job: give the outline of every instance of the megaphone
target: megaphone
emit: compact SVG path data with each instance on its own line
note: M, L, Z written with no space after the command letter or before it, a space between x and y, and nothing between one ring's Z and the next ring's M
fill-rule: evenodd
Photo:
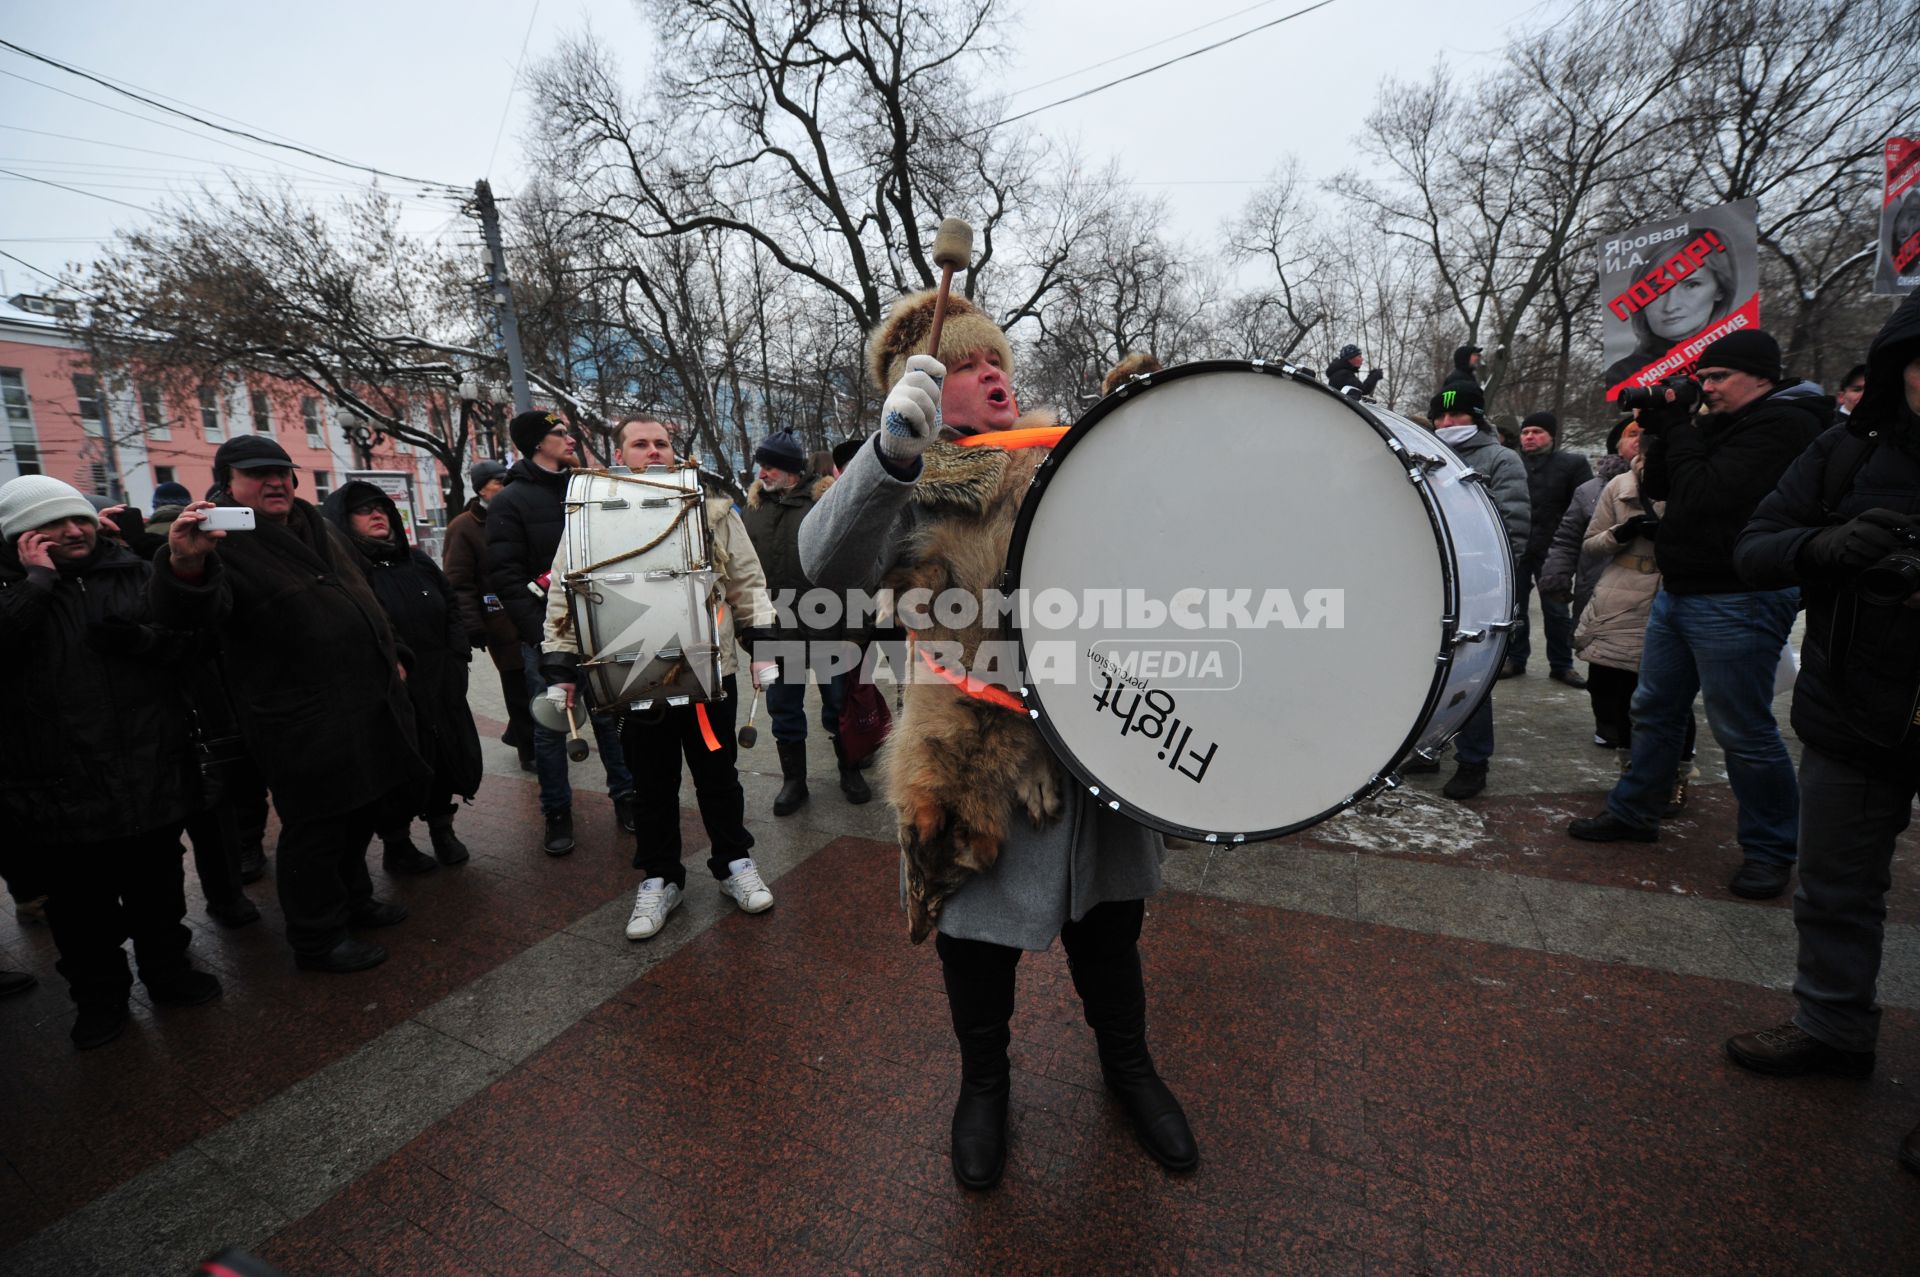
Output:
M530 704L530 714L537 726L567 735L566 753L571 762L582 762L589 756L590 748L577 724L573 707L561 708L543 693L532 697Z

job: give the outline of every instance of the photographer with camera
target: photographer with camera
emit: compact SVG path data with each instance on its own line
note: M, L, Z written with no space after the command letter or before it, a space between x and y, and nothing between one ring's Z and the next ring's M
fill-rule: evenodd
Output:
M375 899L364 855L377 823L399 788L424 783L428 768L415 747L415 721L392 628L361 571L353 545L310 504L298 498L296 469L281 445L262 435L245 435L222 443L213 461L220 502L193 502L175 518L151 579L153 612L162 625L211 631L218 640L245 743L269 789L281 822L275 881L299 968L332 973L357 972L386 960L385 949L348 931L390 925L407 918L404 906Z
M1751 899L1771 899L1785 890L1796 854L1798 814L1793 766L1771 711L1776 668L1800 603L1796 587L1755 590L1733 569L1733 547L1754 511L1796 459L1826 427L1833 403L1807 382L1786 383L1775 338L1753 329L1724 336L1703 350L1693 379L1676 378L1643 392L1622 391L1620 407L1642 409L1643 495L1667 503L1653 539L1661 583L1649 616L1632 710L1632 761L1608 797L1606 812L1570 822L1569 834L1588 841L1655 841L1683 750L1686 725L1696 694L1703 694L1708 722L1723 751L1738 810L1738 837L1744 861L1728 885L1732 894ZM1702 401L1705 411L1689 420L1688 409Z
M1863 1078L1873 1069L1879 1014L1874 1002L1895 839L1908 826L1920 773L1920 504L1920 294L1911 295L1882 330L1869 353L1866 393L1846 423L1826 431L1763 502L1736 545L1734 564L1756 586L1800 585L1808 607L1803 666L1795 687L1791 721L1804 747L1800 773L1800 883L1793 902L1798 944L1795 1017L1786 1025L1729 1039L1725 1049L1737 1065L1781 1077L1823 1072ZM1901 1162L1920 1173L1920 1127L1903 1140Z

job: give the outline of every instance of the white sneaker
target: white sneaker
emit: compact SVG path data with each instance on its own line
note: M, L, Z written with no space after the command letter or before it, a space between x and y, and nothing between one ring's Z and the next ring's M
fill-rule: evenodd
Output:
M751 858L740 858L729 863L730 876L720 884L721 891L736 900L741 910L750 914L760 913L774 904L773 895L762 879L756 866Z
M663 927L668 915L681 901L682 891L679 886L667 883L662 877L645 879L638 891L633 909L624 932L629 940L647 940Z

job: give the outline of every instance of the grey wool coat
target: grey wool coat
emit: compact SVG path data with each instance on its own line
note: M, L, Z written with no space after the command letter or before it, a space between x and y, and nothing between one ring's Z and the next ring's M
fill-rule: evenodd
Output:
M936 926L945 935L1032 950L1048 949L1064 922L1079 919L1099 903L1145 898L1159 889L1165 844L1160 835L1096 804L1086 789L1069 778L1063 788L1063 810L1058 818L1038 826L1016 805L1003 849L993 867L968 879L945 903ZM916 533L941 516L930 513L926 493L916 502L916 481L896 479L879 457L876 438L856 454L835 484L808 513L800 531L799 548L805 574L818 588L874 590L889 573L910 564ZM895 733L912 730L912 703Z

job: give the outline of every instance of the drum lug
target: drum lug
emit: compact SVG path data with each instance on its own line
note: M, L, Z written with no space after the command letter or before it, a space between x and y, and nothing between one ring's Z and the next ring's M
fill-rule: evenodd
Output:
M645 509L667 508L672 502L671 498L660 497L658 498L643 498L641 506ZM619 503L624 506L626 502Z
M1498 633L1505 633L1514 630L1518 624L1516 620L1489 622L1486 630Z
M1477 643L1485 640L1491 627L1478 630L1461 631L1455 634L1452 640L1452 645L1457 646L1469 643Z
M1459 476L1458 481L1463 484L1477 484L1485 487L1490 486L1490 478L1480 472L1469 470Z
M623 498L614 497L603 500L597 503L602 510L620 510L630 508L630 502Z

